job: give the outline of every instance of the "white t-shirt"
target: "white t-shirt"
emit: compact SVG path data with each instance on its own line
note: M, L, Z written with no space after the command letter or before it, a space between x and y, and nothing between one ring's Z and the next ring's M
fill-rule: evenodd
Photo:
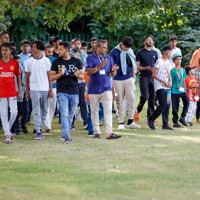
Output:
M172 49L172 54L170 55L174 56L173 55L177 53L178 54L182 56L182 53L180 48L176 47L177 48ZM173 61L171 56L170 62L171 61L172 68L176 67L175 66L174 62Z
M158 59L155 65L155 68L159 69L158 70L157 76L161 79L167 82L169 81L169 76L171 67L171 63L169 59L165 60L163 58L159 58L161 59ZM154 80L154 87L155 91L159 90L160 89L168 89L164 83L159 81L155 79Z
M51 64L50 59L44 56L43 56L39 59L37 59L33 57L30 57L27 61L25 65L25 71L31 73L30 76L30 90L37 91L49 91L49 82L47 72L50 71L51 68Z

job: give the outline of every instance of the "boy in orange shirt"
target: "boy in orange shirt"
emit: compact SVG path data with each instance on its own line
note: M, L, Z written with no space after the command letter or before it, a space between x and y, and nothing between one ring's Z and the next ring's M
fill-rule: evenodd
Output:
M199 85L198 80L195 76L195 71L194 69L195 67L186 66L185 69L188 76L187 77L185 80L185 82L186 90L189 101L189 106L187 114L185 119L188 124L188 126L192 126L192 119L196 111L197 102L199 101L198 89Z

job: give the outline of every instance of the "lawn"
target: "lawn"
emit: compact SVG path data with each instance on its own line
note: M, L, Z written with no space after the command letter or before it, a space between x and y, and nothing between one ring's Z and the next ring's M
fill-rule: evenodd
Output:
M61 129L58 123L58 118L54 118L52 133L45 134L44 140L40 141L35 141L32 133L33 125L29 126L29 133L26 135L22 134L16 138L13 144L9 145L3 144L4 135L1 129L0 132L0 200L107 200L200 200L200 194L200 124L194 123L193 127L186 127L172 131L161 130L161 119L159 118L156 123L156 131L150 130L147 126L145 117L146 109L143 112L143 116L139 123L143 127L139 130L126 130L119 133L123 135L122 139L107 141L104 133L102 139L95 139L87 135L87 132L82 130L83 126L81 122L76 122L76 130L72 132L75 143L71 144L64 144L60 141ZM113 115L114 123L114 131L118 134L117 125L117 119Z

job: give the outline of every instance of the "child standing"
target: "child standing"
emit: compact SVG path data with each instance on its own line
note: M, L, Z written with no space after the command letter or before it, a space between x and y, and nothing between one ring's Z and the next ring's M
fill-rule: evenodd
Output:
M198 88L199 87L198 80L195 76L195 69L194 71L195 65L194 67L186 66L185 69L188 76L185 80L185 82L186 90L189 101L189 106L188 111L186 115L186 121L190 127L191 125L192 127L192 119L195 113L197 104L197 101L199 101Z
M4 143L8 144L12 143L13 136L14 136L11 132L11 128L16 118L17 114L17 98L20 94L20 85L21 87L20 80L20 68L18 63L16 60L12 59L12 54L11 56L12 51L12 47L11 47L10 43L3 43L1 46L1 51L2 57L0 60L0 109L1 119L5 136L6 136ZM16 89L15 80L15 75L17 79L18 93L17 93ZM8 109L10 113L9 117L8 115Z
M188 125L186 121L185 122L185 117L188 110L189 102L186 92L185 83L184 81L187 76L184 68L181 68L181 55L177 53L175 53L172 57L173 63L174 61L175 66L170 72L172 80L171 96L172 102L172 111L173 117L172 119L173 123L173 127L180 128L181 128L181 126L178 122L178 121L184 125L185 126L187 126ZM179 119L178 115L180 99L182 99L183 103L183 108L180 119Z

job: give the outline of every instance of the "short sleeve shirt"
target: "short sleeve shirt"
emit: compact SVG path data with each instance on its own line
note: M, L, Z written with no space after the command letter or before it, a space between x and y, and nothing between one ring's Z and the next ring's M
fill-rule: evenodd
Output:
M0 98L4 98L15 97L17 96L16 88L14 75L15 76L20 76L21 72L20 73L20 68L18 62L15 60L13 59L6 63L1 60L0 61Z
M30 90L35 91L49 91L49 84L48 73L46 72L50 71L51 67L51 64L50 59L44 56L40 57L42 58L37 59L32 56L26 61L25 66L25 70L26 72L30 72Z
M155 50L148 50L144 48L140 50L139 50L136 55L136 62L139 62L141 67L145 67L150 66L151 68L155 67L155 64L158 58L158 54L157 53ZM141 71L140 72L140 76L150 77L152 76L152 72L148 70L143 70Z
M52 63L52 65L51 70L57 72L55 73L59 73L61 70L62 66L65 66L65 70L64 75L63 75L58 79L57 80L57 93L77 94L79 93L78 84L78 80L76 76L73 74L75 73L77 69L82 69L82 65L80 60L73 57L72 56L69 60L65 60L61 57L57 59Z
M156 68L158 69L158 73L157 76L161 79L167 82L169 81L169 78L171 66L170 60L165 60L161 58L159 59L158 59L155 65L155 69ZM160 89L168 89L164 83L159 81L159 80L154 79L154 85L155 91L156 91Z
M111 79L110 75L111 69L114 64L114 62L111 56L107 55L105 55L101 58L95 53L87 57L86 64L86 70L92 68L94 68L99 65L103 60L104 59L108 59L108 61L102 69L91 75L90 76L89 82L88 85L88 94L100 94L106 91L111 91Z

